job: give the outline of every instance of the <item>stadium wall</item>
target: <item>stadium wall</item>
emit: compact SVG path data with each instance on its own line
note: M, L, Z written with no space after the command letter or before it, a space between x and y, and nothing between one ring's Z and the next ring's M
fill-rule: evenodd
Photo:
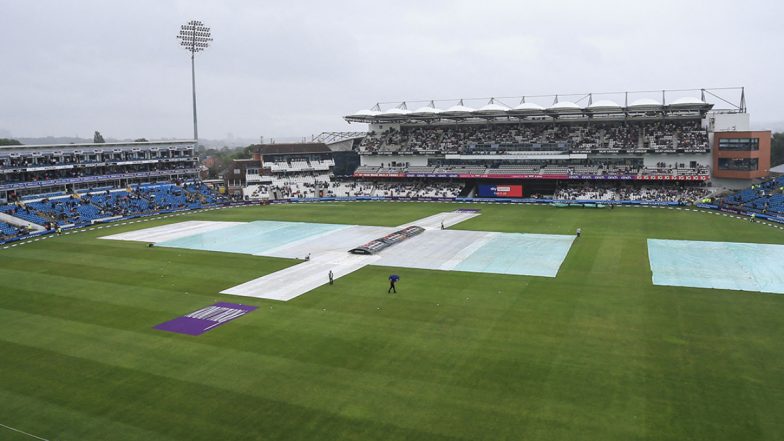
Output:
M771 131L733 131L731 132L715 132L712 146L713 158L713 176L717 178L750 180L765 177L769 175L771 155ZM721 150L720 147L721 140L731 140L733 139L756 139L758 142L758 150ZM741 160L746 159L753 160L757 160L757 166L756 170L729 170L720 168L720 162L722 159L729 160Z

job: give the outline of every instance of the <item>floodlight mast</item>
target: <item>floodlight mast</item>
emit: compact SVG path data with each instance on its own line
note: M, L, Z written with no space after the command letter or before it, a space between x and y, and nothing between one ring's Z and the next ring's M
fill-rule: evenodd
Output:
M202 51L207 48L212 40L211 35L210 28L205 26L201 21L196 20L192 20L182 26L177 37L180 41L180 45L191 53L192 71L192 87L193 109L194 139L198 145L198 134L195 85L195 53Z

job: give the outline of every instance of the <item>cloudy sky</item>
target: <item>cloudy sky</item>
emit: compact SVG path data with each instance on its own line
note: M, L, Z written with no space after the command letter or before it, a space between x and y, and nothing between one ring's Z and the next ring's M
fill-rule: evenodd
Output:
M755 127L781 125L784 30L784 2L771 1L536 1L369 1L137 0L132 1L0 0L0 60L0 132L18 137L91 135L95 129L113 138L189 137L192 133L189 58L175 38L181 24L195 17L213 28L213 46L197 57L200 137L218 139L231 135L245 138L307 136L328 130L363 129L360 125L347 125L340 116L383 102L410 100L680 88L746 86L748 104Z

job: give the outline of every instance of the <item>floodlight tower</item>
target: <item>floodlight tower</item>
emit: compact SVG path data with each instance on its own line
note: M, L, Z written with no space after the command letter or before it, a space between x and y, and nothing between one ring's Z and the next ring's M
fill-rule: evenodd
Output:
M196 106L195 77L195 54L207 48L212 40L210 30L210 28L205 26L201 21L192 20L182 26L177 37L180 41L180 45L191 53L192 71L193 118L194 130L194 140L198 141L197 115Z

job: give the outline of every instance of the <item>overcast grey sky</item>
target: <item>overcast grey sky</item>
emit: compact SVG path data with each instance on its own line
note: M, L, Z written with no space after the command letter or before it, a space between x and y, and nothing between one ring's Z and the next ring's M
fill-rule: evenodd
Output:
M304 136L328 130L365 129L362 125L347 126L341 116L386 100L532 95L549 93L713 87L744 85L754 126L784 122L781 112L784 34L784 2L776 1L573 1L369 1L136 0L132 1L0 0L0 128L18 137L53 135L91 135L95 129L113 138L191 136L190 60L175 38L181 24L194 17L211 26L215 42L197 58L200 135L205 138L224 138L228 133L245 138Z

